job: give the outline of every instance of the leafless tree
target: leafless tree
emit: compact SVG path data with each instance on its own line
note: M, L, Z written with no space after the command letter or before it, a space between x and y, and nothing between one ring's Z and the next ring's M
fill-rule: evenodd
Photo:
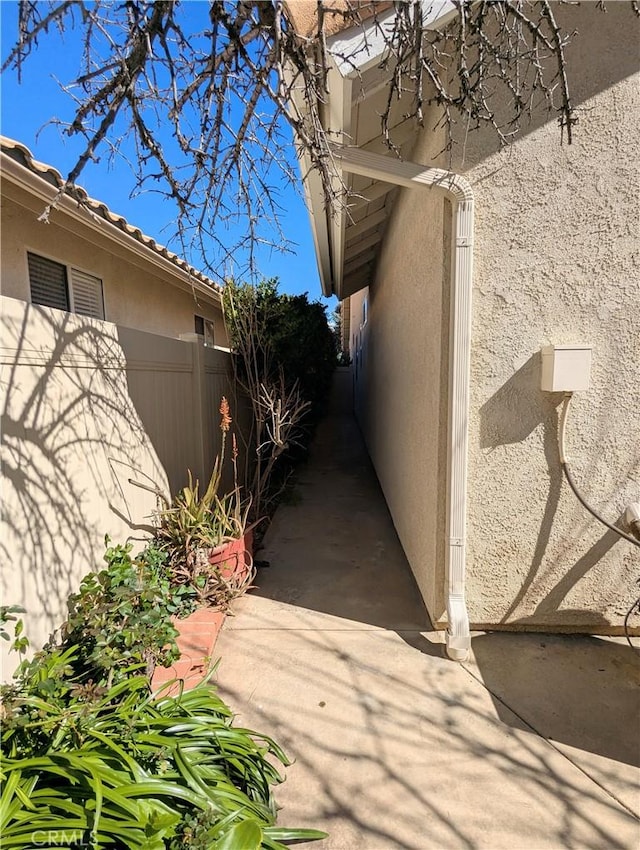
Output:
M177 230L184 247L190 246L210 272L219 271L243 247L252 266L260 243L287 244L280 227L278 180L298 182L292 140L321 175L328 205L336 202L331 147L319 115L326 96L330 56L327 33L336 29L366 25L384 38L385 56L380 68L388 74L388 101L379 120L388 145L396 149L389 119L394 102L403 96L409 117L421 123L427 103L439 104L450 146L456 121L466 130L485 125L492 127L503 144L513 138L540 104L557 117L563 136L570 143L576 120L567 71L566 48L572 36L557 24L554 2L457 0L453 18L443 27L425 30L422 23L432 4L427 0L402 0L391 3L366 0L318 0L313 31L297 34L283 0L212 0L196 3L165 0L65 0L61 2L21 0L17 43L2 66L19 70L44 38L75 29L81 69L66 89L75 102L75 115L63 131L85 139L84 149L68 176L66 189L78 180L86 164L103 153L118 151L128 138L135 144L135 187L162 193L178 206ZM356 56L342 55L339 59L356 64Z
M278 487L274 487L273 478L274 469L282 455L295 446L301 446L300 440L304 432L303 420L311 405L302 397L298 383L287 383L280 364L275 362L267 326L270 318L260 307L257 288L249 285L239 285L229 280L224 291L223 302L225 322L235 354L233 365L235 382L250 408L246 431L239 434L243 444L244 469L243 482L245 492L252 493L250 520L260 521L269 516L286 485L289 476L285 474Z

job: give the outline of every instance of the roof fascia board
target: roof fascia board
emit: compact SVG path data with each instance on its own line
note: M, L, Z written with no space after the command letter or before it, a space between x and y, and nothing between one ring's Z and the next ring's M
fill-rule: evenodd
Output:
M395 9L391 8L381 14L366 20L362 24L337 33L327 40L327 50L332 57L342 77L356 77L377 64L385 51L387 38L391 35L395 16Z
M342 76L358 77L378 64L388 48L388 38L392 35L396 11L393 7L381 14L365 21L360 26L355 26L331 36L327 41L328 51L332 56ZM438 29L449 23L458 14L454 0L422 0L422 29Z
M328 208L322 181L309 156L305 151L299 151L298 155L302 176L306 203L310 221L322 291L325 297L329 297L341 286L347 214L341 170L335 167L331 193L341 201L334 208ZM320 104L322 126L331 140L341 145L350 144L351 116L351 81L342 76L330 54L328 60L327 94L325 102ZM304 114L308 111L301 91L294 89L290 95L297 113Z
M447 25L458 13L457 3L452 0L422 0L423 12L423 28L428 29L439 29Z
M309 155L303 150L298 150L298 156L307 211L309 216L316 255L316 259L323 295L330 298L333 293L334 287L332 274L331 247L329 236L329 214L325 207L325 198L321 178L317 170L313 168ZM298 113L302 114L306 112L303 95L300 91L292 89L291 98Z
M121 230L114 224L91 212L67 195L63 195L57 207L62 212L89 229L101 234L124 248L129 252L170 276L176 285L193 289L218 304L222 301L219 292L200 283L195 277ZM51 202L57 193L56 188L45 179L26 168L14 159L2 152L1 160L2 164L1 169L2 181L7 180L43 201L45 205Z
M331 266L331 252L329 238L327 211L325 209L322 181L316 169L312 168L310 159L306 153L302 153L299 158L306 205L310 219L318 269L323 295L329 298L333 293L333 282Z
M341 74L333 59L329 57L330 65L328 73L328 81L327 113L325 127L332 139L337 139L342 145L351 143L352 93L352 80ZM334 170L335 176L333 182L333 196L338 198L338 202L333 209L328 209L329 223L329 233L331 245L332 278L336 289L341 289L344 270L345 237L347 217L346 198L344 187L345 174L339 168Z

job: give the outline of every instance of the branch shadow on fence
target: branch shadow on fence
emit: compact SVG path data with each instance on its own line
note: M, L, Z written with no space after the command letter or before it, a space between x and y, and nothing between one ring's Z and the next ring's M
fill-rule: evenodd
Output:
M169 339L3 297L1 362L2 414L2 591L7 604L18 604L27 609L24 625L36 649L65 617L67 595L76 590L83 574L101 567L105 533L119 542L128 538L143 539L157 502L152 494L130 483L133 478L171 493L184 484L189 467L202 477L216 452L214 397L228 386L228 354L213 351L201 359L207 368L202 383L206 396L201 422L195 422L193 410L195 342ZM204 451L198 456L195 437L198 427L204 431ZM4 658L5 679L13 664Z

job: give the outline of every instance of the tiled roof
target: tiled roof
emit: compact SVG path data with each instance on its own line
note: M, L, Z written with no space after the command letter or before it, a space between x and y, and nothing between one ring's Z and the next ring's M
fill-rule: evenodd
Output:
M363 22L390 9L394 3L381 0L322 0L323 12L323 31L325 38L352 27L361 26ZM285 0L285 14L297 35L306 38L314 38L318 33L318 0Z
M111 211L105 204L90 197L82 187L76 185L66 190L65 194L77 201L91 212L118 228L132 238L168 261L200 283L212 288L218 293L222 291L221 287L200 271L196 269L180 257L131 224L123 217ZM60 172L51 166L35 159L29 149L19 142L1 135L0 142L2 151L26 169L43 179L56 189L61 189L65 182Z

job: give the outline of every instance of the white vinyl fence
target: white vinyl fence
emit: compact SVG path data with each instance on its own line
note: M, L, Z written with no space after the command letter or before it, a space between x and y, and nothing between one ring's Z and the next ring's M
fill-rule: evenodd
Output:
M139 546L157 504L151 492L131 484L132 479L172 494L186 483L189 468L202 482L207 480L220 445L219 408L221 395L228 396L233 409L235 396L231 378L231 354L206 347L195 333L179 341L10 299L1 298L0 383L2 390L2 533L0 538L2 605L18 604L26 608L25 629L37 649L65 618L67 595L77 589L83 575L101 566L106 533L117 543L131 538ZM5 654L2 677L6 680L16 662Z

